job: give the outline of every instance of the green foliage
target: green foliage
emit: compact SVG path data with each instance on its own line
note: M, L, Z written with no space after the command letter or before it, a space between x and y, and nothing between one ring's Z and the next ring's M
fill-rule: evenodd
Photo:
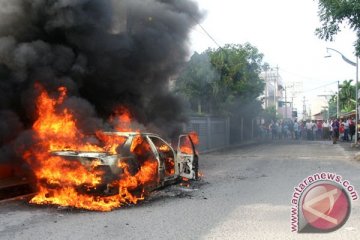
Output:
M347 112L351 111L355 109L355 86L351 85L352 80L347 81L346 79L342 84L339 85L340 90L339 93L339 107L342 113L343 112Z
M212 64L219 74L219 78L215 83L214 96L218 99L220 103L231 103L236 98L240 98L243 100L253 99L259 96L264 91L264 82L259 77L263 55L259 53L256 48L247 43L244 46L240 45L226 45L222 48L220 48L210 53Z
M334 36L340 31L340 27L342 23L349 24L350 28L357 32L358 39L355 44L356 55L359 56L360 50L360 0L319 0L318 7L319 5L319 13L318 13L322 26L316 29L316 35L323 39L333 41Z
M259 53L256 48L247 43L246 45L233 44L229 44L217 49L209 49L200 54L196 53L194 54L179 76L176 82L176 91L186 97L190 103L192 109L200 114L201 110L211 114L217 114L230 115L246 104L252 103L259 111L260 101L256 99L263 92L265 84L259 77L263 55Z
M196 111L200 114L203 111L209 111L210 107L211 98L213 90L213 82L216 77L216 73L210 63L210 59L207 50L205 53L199 54L195 52L181 73L178 77L176 81L175 91L179 93L188 99L190 103L192 109Z
M356 109L355 108L356 103L355 100L356 96L355 95L355 85L351 84L353 80L344 80L339 86L339 111L342 112L349 112ZM329 115L330 117L334 117L336 116L337 108L337 94L334 94L328 102L329 106ZM360 89L360 85L358 85L358 89Z

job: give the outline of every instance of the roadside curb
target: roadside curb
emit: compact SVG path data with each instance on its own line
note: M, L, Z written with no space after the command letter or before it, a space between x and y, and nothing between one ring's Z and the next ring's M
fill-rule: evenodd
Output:
M352 160L353 160L360 163L360 145L358 144L354 145L356 144L349 142L337 142L339 143L338 146L339 146L345 151L349 152L350 155Z
M240 143L230 145L219 148L211 149L198 152L201 154L206 154L215 152L219 152L223 151L230 150L237 148L248 146L254 145L257 144L263 144L267 142L265 141L261 141L251 140L253 141L248 141Z

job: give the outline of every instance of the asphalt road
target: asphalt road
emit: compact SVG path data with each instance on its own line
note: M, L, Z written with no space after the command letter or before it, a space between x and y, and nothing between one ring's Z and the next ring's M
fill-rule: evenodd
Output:
M360 239L360 201L352 201L351 214L345 225L337 231L326 234L300 234L291 232L290 221L291 198L295 187L306 177L318 172L333 172L343 176L360 192L360 163L353 159L355 152L346 144L333 145L328 142L310 142L294 143L293 141L254 145L225 151L202 155L200 161L200 167L204 175L201 181L194 183L189 188L176 185L154 192L149 199L137 205L114 210L110 212L94 212L50 206L32 206L23 201L8 202L0 204L0 239L138 239L286 239Z

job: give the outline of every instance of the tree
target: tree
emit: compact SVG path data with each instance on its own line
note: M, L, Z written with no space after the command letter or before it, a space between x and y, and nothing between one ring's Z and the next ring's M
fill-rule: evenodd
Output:
M247 103L255 101L258 96L263 92L265 84L259 77L263 56L255 47L248 43L244 45L236 44L228 44L223 47L210 52L211 62L218 73L218 79L215 80L213 84L213 95L216 100L214 103L216 105L216 109L223 111L229 111L233 105L237 102Z
M339 85L340 90L339 93L339 107L341 111L342 112L349 112L355 109L355 86L351 85L352 80L347 81L346 79L342 84Z
M199 54L195 52L178 77L176 83L175 91L186 97L189 102L192 109L200 114L204 111L209 113L213 86L212 84L215 78L216 73L210 62L209 50Z
M335 35L341 30L340 27L343 22L349 25L351 29L357 32L357 40L354 44L357 57L360 55L360 0L319 0L318 7L319 5L319 10L318 14L322 25L321 27L317 28L315 32L317 36L323 39L332 41Z
M217 49L208 49L204 53L200 54L195 53L183 70L176 81L176 91L185 97L194 111L196 107L199 113L199 105L206 113L229 117L230 123L230 142L236 142L242 140L241 135L245 138L250 137L250 131L244 131L244 135L241 134L242 129L249 129L253 127L253 121L256 116L259 116L262 111L261 102L258 97L263 93L265 84L260 77L263 55L259 53L258 49L248 43L243 45L237 44L228 44Z
M355 110L355 86L351 84L354 80L344 80L339 86L339 111L342 112L349 112ZM328 102L329 106L329 115L330 117L334 117L336 116L337 108L337 94L334 94ZM360 89L360 83L357 88Z
M244 105L257 102L256 107L251 110L256 111L261 104L257 97L263 92L265 83L259 77L263 55L259 53L256 48L247 43L246 45L234 44L229 44L217 49L209 49L201 54L195 53L180 74L176 82L176 91L187 98L194 111L196 108L198 113L200 108L209 114L232 115L240 109L245 109Z

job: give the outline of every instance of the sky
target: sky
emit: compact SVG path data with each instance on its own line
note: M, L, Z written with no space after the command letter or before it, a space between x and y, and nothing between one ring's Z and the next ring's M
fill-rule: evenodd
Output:
M307 108L312 108L312 114L321 106L314 100L319 99L318 95L334 94L337 90L337 81L356 79L356 68L343 61L340 54L330 51L331 57L325 59L327 47L338 50L351 61L356 62L353 45L356 39L356 34L346 26L342 27L342 31L335 36L335 40L331 42L319 39L315 34L315 29L321 26L318 15L318 0L312 0L206 0L195 0L206 16L200 24L215 40L221 46L229 43L240 44L249 43L256 47L264 56L264 62L269 63L271 67L278 67L281 78L288 85L294 82L302 85L298 90L303 92L295 95L294 105L300 113L303 108L303 97L305 96ZM196 51L200 53L209 47L214 48L219 47L206 34L199 25L192 29L190 45L192 52Z

